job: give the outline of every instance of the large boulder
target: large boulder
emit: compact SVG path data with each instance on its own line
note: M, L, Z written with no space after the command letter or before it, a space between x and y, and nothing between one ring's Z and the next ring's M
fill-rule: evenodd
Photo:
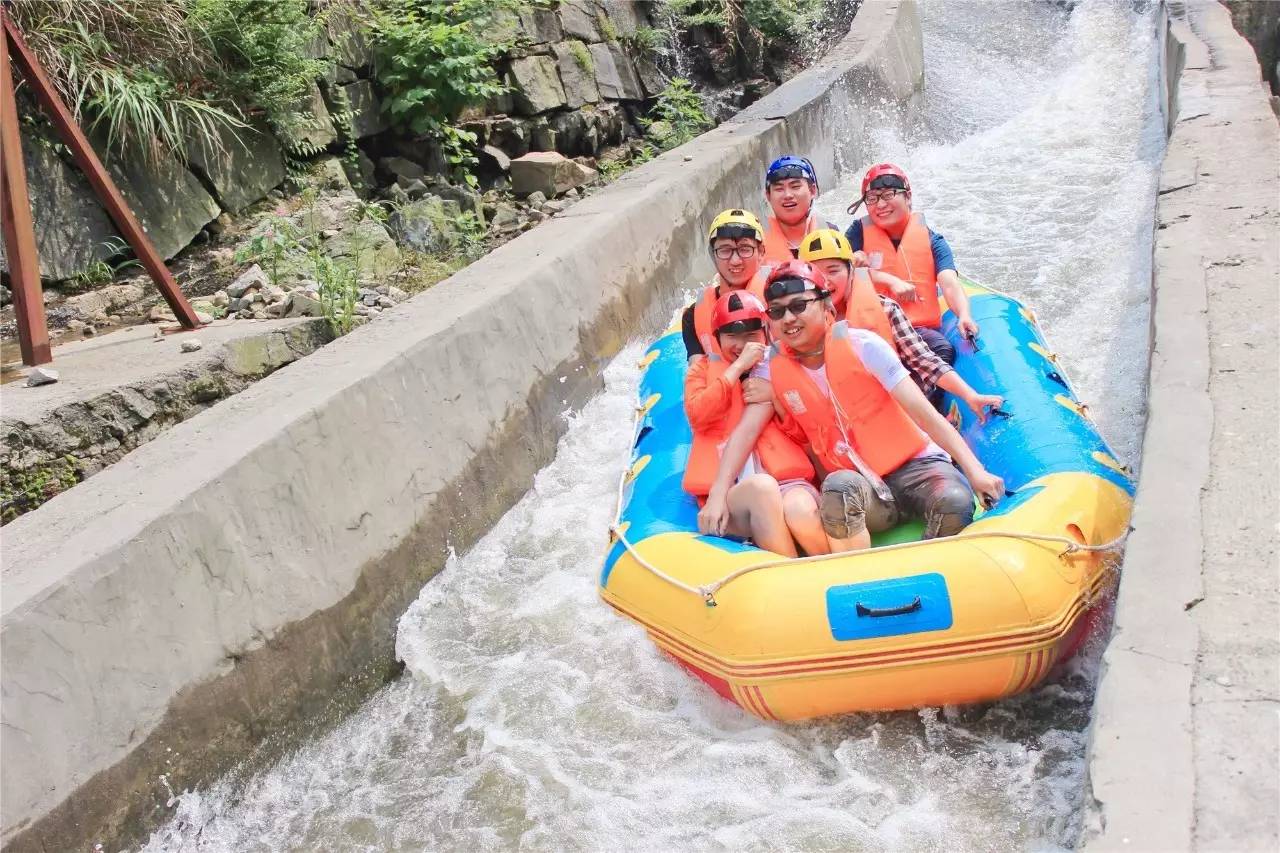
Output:
M458 237L457 221L460 215L460 208L456 202L429 195L401 206L390 217L388 224L397 241L403 245L420 252L435 253L446 251L457 243Z
M634 65L645 96L649 98L655 97L665 90L669 82L666 76L649 57L640 57L635 60Z
M600 98L600 92L596 82L595 69L591 54L586 45L579 41L568 41L552 45L552 51L555 57L567 104L572 109L576 109L588 103L597 103Z
M329 40L332 45L331 55L338 64L349 69L363 69L371 66L373 59L372 49L364 28L354 14L344 11L341 4L335 4L335 9L328 17Z
M533 152L511 161L512 190L518 195L526 196L540 191L547 197L552 197L592 181L597 176L595 171L563 156L560 152Z
M352 134L359 140L384 131L389 125L381 109L380 102L374 93L372 83L367 80L360 80L340 88L345 97L348 107L352 114Z
M396 243L383 225L376 221L367 219L354 223L348 223L338 233L325 241L323 250L332 258L354 260L358 257L358 275L360 279L380 281L400 268L400 252Z
M317 152L324 149L337 140L337 133L326 107L318 85L312 83L309 93L305 95L295 111L291 111L290 116L279 128L281 141L287 148L305 155Z
M554 114L549 121L549 126L555 135L555 150L567 155L584 154L591 154L595 152L583 145L587 124L582 112L577 110L573 110Z
M634 36L641 27L649 27L650 23L641 5L633 0L596 0L596 3L614 31L623 38Z
M109 246L118 235L110 219L98 203L85 177L57 156L50 143L43 140L24 140L23 147L40 274L43 279L53 281L71 278L94 262L105 260L114 253ZM9 271L3 243L0 240L0 270Z
M605 98L617 100L641 100L644 96L640 82L630 59L619 44L611 42L590 45L589 50L595 67L596 79L600 94Z
M556 60L546 56L532 56L514 60L511 64L510 77L517 111L525 115L533 115L566 105L566 95L558 74Z
M269 191L284 182L286 175L283 153L264 122L256 122L249 127L237 130L221 129L215 142L203 137L189 139L186 146L188 164L203 177L223 209L235 213L266 196Z
M171 258L188 245L195 236L221 213L219 205L192 173L172 155L129 151L109 154L104 163L158 253L165 259Z
M601 34L598 25L595 8L590 0L562 0L559 10L564 32L567 37L580 39L587 42L596 42L601 40Z
M528 152L530 144L531 129L527 120L503 116L494 119L490 125L489 136L490 144L502 150L510 157L518 157Z

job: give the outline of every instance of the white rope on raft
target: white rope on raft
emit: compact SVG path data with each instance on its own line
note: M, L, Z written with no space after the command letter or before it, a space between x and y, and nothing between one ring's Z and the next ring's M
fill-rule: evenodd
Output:
M728 583L749 573L778 566L815 563L868 552L883 553L928 545L938 540L923 540L875 547L869 551L842 552L793 558L780 557L744 566L709 584L697 586L688 584L668 574L642 557L625 535L620 525L627 475L625 471L619 482L614 522L609 525L610 532L639 565L660 579L677 588L700 597L710 606L716 606L714 595ZM976 533L960 533L944 538L948 541L1007 538L1031 542L1041 542L1062 545L1065 549L1057 555L1061 560L1072 554L1082 552L1091 553L1113 551L1121 547L1129 534L1127 530L1113 540L1095 545L1086 544L1064 536L1042 534L995 531ZM639 436L643 416L648 410L642 405L636 407L632 443L633 448Z
M662 580L682 590L699 596L710 606L716 606L714 595L728 583L752 572L775 567L814 563L847 557L861 553L884 553L929 545L940 540L926 540L881 546L865 551L852 551L792 558L781 557L744 566L711 583L698 586L688 584L666 573L641 556L617 524L611 524L610 531L638 564ZM1040 534L991 531L978 533L961 533L946 537L943 541L1007 538L1033 542L1043 542L1064 545L1064 550L1058 555L1060 559L1079 552L1102 552L1118 550L1128 536L1128 531L1113 540L1095 545L1085 544L1063 536Z

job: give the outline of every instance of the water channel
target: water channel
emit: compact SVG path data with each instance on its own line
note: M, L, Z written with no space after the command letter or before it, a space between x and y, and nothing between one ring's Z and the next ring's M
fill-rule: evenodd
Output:
M411 850L1053 850L1070 848L1081 835L1085 737L1098 660L1097 643L1038 690L994 705L869 715L805 724L764 724L724 702L660 656L637 627L617 617L597 600L596 583L617 478L627 459L640 341L608 366L606 391L568 417L569 433L528 494L470 552L455 556L400 620L397 645L408 671L337 728L253 778L177 795L171 821L150 839L148 851ZM1076 4L928 0L924 5L927 84L922 103L909 111L880 107L865 149L905 167L915 185L915 204L951 242L964 273L1025 299L1038 313L1078 390L1122 460L1137 462L1143 424L1153 206L1164 136L1153 92L1156 52L1152 9L1119 0L1089 0ZM823 212L843 226L853 191L848 175L820 199Z

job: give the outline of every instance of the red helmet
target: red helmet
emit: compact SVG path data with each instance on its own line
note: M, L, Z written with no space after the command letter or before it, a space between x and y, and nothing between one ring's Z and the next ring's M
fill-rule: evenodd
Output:
M896 165L889 163L881 163L872 166L865 174L861 186L861 196L865 196L874 181L879 178L889 176L895 177L901 180L901 187L894 187L910 191L910 184L906 174Z
M719 297L714 308L712 320L712 328L716 334L723 332L743 332L764 329L765 306L755 294L745 290L735 290L726 293Z
M792 294L811 290L821 292L824 296L829 294L826 278L820 270L805 261L789 260L773 269L768 277L765 288L766 299L771 300Z

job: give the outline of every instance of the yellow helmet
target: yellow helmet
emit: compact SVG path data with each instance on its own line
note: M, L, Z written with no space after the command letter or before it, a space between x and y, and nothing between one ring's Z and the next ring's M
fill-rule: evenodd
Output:
M708 241L713 243L716 238L734 238L751 237L760 242L764 242L764 230L758 218L752 213L743 209L736 208L723 211L715 217L710 226L708 233Z
M820 229L805 235L800 242L799 259L808 262L827 259L838 259L851 262L853 258L853 251L850 243L846 237L837 230L829 229Z

